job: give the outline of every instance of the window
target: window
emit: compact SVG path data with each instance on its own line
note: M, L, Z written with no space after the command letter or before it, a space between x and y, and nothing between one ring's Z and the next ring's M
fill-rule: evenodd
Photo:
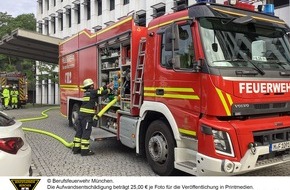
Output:
M60 31L63 31L63 14L61 13L59 13L59 19Z
M80 24L80 15L81 17L80 10L80 4L78 4L77 7L78 7L77 12L77 23Z
M49 0L45 1L47 2L47 10L49 10Z
M136 12L136 14L135 23L140 26L146 26L146 11L144 10L140 10Z
M189 25L180 25L179 27L178 25L179 37L178 43L179 48L178 50L174 50L174 58L179 59L176 61L180 64L175 65L175 69L192 69L193 67L193 62L195 59L193 44L192 37L191 29ZM165 40L166 32L165 32L162 37L161 52L161 65L164 67L169 68L173 68L173 65L172 65L170 60L172 59L172 51L167 51L165 48Z
M115 8L115 0L110 0L110 11L114 10Z
M289 41L285 36L286 30L273 25L268 24L266 25L261 22L250 22L246 28L244 24L235 23L229 18L206 17L199 19L201 40L207 62L209 66L218 67L239 67L260 69L259 72L263 74L263 70L272 69L283 69L288 70L290 58L289 49Z
M124 0L123 3L124 5L129 4L129 0Z
M49 21L47 20L45 20L45 25L46 31L46 35L49 35Z
M155 18L159 17L165 14L165 9L166 11L165 4L166 3L160 2L162 3L158 3L156 4L151 6L151 7L153 10L153 14L151 15L154 19Z
M188 7L188 0L178 0L180 1L175 1L174 4L175 6L173 8L174 11L178 11L183 10L187 7Z
M67 16L68 22L68 26L70 29L71 25L71 9L70 8L66 11L68 12Z
M184 5L188 6L188 0L178 0L180 1L176 1L176 4L177 6Z
M90 20L91 18L91 4L90 0L87 0L87 7L86 5L87 9L87 20Z
M52 17L51 20L53 33L54 35L56 32L56 24L55 19L56 21L55 17Z
M56 6L56 0L52 0L54 1L54 6Z
M80 11L80 4L75 4L75 7L73 9L75 10L75 14L77 18L77 24L80 24L80 19L81 21L80 16L81 16Z
M43 13L43 5L42 1L39 1L39 8L42 15Z
M98 13L97 14L98 16L102 15L102 0L97 0L97 9Z
M43 28L42 23L38 23L38 31L41 35L42 34Z

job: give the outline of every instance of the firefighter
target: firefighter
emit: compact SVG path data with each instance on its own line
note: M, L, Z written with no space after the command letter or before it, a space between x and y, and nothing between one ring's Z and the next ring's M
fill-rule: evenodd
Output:
M4 107L3 103L4 101L3 96L3 92L4 86L0 86L0 99L1 97L0 102L0 111L3 111L3 105Z
M10 92L9 87L7 84L5 87L4 85L3 93L2 93L4 100L4 109L8 109L8 107L10 100Z
M16 87L17 86L13 86L13 87L10 94L11 96L11 106L13 110L14 108L17 109L18 107L18 97L19 93Z
M93 155L94 153L89 148L90 141L89 143L89 141L92 130L93 122L93 118L95 114L95 107L97 103L98 99L98 97L111 93L113 84L111 83L106 86L106 85L97 89L94 89L94 83L92 79L89 78L84 80L83 85L83 89L85 90L82 104L80 109L79 118L78 118L76 135L75 135L73 143L74 143L73 149L72 149L74 154L78 154L79 152L83 156Z

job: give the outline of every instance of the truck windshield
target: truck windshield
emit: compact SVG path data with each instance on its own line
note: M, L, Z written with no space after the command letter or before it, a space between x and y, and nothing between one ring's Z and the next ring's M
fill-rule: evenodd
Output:
M247 24L235 23L234 19L226 18L208 17L199 19L202 42L206 58L209 65L213 67L247 67L256 68L264 70L271 69L271 70L276 69L290 70L290 48L289 39L285 28L279 28L273 25L269 24L268 25L259 23L254 20Z

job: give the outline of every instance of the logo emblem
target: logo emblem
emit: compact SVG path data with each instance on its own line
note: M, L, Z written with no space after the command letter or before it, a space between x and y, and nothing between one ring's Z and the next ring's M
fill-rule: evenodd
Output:
M17 190L34 190L38 183L39 183L40 179L10 179L11 183L13 184L16 189Z

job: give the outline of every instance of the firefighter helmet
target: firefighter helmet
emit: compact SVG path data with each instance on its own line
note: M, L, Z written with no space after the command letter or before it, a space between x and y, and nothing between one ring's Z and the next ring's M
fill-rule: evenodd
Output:
M83 82L83 88L85 88L90 86L95 83L93 81L93 80L89 78L87 80L86 78Z

